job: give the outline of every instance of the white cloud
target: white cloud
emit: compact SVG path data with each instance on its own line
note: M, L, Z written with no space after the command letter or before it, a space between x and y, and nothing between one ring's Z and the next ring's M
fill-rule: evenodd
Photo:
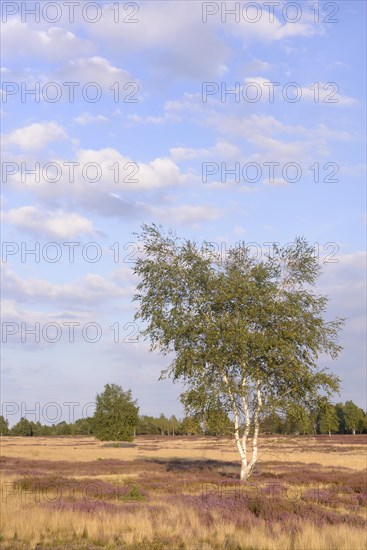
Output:
M81 125L85 125L97 122L97 123L102 122L107 122L108 118L102 115L93 115L88 112L85 112L80 115L74 118L75 122Z
M266 61L263 61L259 59L253 59L253 60L245 65L244 70L249 73L254 73L269 70L271 67L270 63Z
M93 307L102 306L108 301L112 302L117 299L126 296L132 296L134 288L130 287L122 287L111 280L95 273L88 273L82 277L70 283L57 284L40 278L29 278L21 277L6 263L2 265L3 277L3 290L8 299L17 301L21 303L37 303L42 302L48 304L56 304L60 307L68 306L73 308L85 305Z
M78 214L60 211L42 211L33 206L23 206L23 207L12 209L2 214L3 220L21 229L40 236L61 239L65 238L70 239L78 237L82 235L93 235L94 231L92 222Z
M265 43L278 42L297 37L305 37L312 36L316 34L324 34L325 30L320 23L316 24L312 19L312 13L307 14L303 9L301 21L295 22L283 22L275 15L273 21L269 15L269 10L264 7L261 12L254 2L253 5L248 7L246 11L246 16L241 18L239 24L232 20L229 24L230 32L235 36L242 39L243 43L247 45L251 42L258 41ZM295 15L289 15L289 17L295 17Z
M222 75L226 69L226 61L229 54L229 49L226 45L216 34L216 28L209 24L202 24L201 3L180 1L170 2L155 1L144 3L139 5L139 11L137 16L139 23L124 24L122 30L121 25L115 24L108 11L108 7L105 8L105 16L96 24L88 26L88 30L95 39L102 40L113 51L119 50L121 56L137 55L142 51L147 60L151 74L158 77L167 75L167 70L172 78L191 77L201 79L209 76Z
M246 232L245 228L244 227L240 225L236 225L233 230L234 235L238 237L242 237Z
M356 139L350 132L337 129L332 129L322 123L310 128L300 125L286 125L273 116L269 115L252 115L243 117L225 113L213 112L206 119L207 124L214 127L220 133L230 137L245 138L250 145L255 148L255 152L248 156L247 160L259 162L296 162L301 164L314 161L316 155L322 158L330 155L332 141L351 142Z
M156 190L168 187L173 187L188 182L188 176L182 173L176 163L168 157L159 157L147 162L139 162L124 155L112 148L97 149L80 149L73 160L77 164L71 169L68 163L72 161L58 158L49 159L58 166L59 178L55 177L56 172L51 174L51 167L47 177L42 177L38 183L32 173L26 177L26 183L22 183L20 171L8 180L17 189L31 191L44 198L71 197L80 199L91 198L91 189L98 200L103 193L117 196L124 192L140 193L142 191ZM33 162L29 161L26 166L31 166ZM54 176L56 181L50 181ZM95 183L91 182L95 177Z
M298 98L298 101L308 101L325 106L353 106L358 104L357 100L351 97L341 94L339 90L339 86L333 82L326 83L322 82L313 82L308 85L304 86L299 83L288 87L288 83L281 83L276 81L272 81L262 76L245 77L245 83L248 87L252 83L254 88L250 93L251 86L249 89L248 94L252 93L254 97L259 97L259 101L268 102L286 101L288 97L293 100Z
M18 18L11 18L2 27L2 46L4 59L18 57L33 59L45 59L51 61L67 60L76 55L83 55L87 54L93 50L92 44L85 40L78 38L74 33L59 27L51 27L45 30L40 30L38 24L31 25L27 23L22 23Z
M7 322L24 323L28 326L38 322L44 325L45 324L53 321L56 322L61 319L68 321L75 319L81 322L86 323L95 320L95 316L91 315L91 312L81 310L65 311L51 312L32 309L22 307L17 301L9 299L3 299L1 302L2 319ZM19 333L18 335L18 343L19 341ZM11 339L9 335L9 343Z
M31 193L40 200L51 210L62 204L64 211L68 204L74 211L76 203L78 208L88 212L94 212L102 216L111 216L130 219L143 216L149 213L150 201L158 198L146 198L145 193L159 193L166 189L192 184L197 181L197 176L185 172L169 157L158 157L146 162L139 162L124 155L112 148L98 149L80 149L73 158L68 160L57 157L48 159L47 174L41 161L38 177L31 173L23 174L21 169L7 178L7 185L18 192ZM36 159L30 158L25 164L28 170L35 167ZM10 161L16 161L13 156Z
M68 137L64 129L58 124L52 121L50 122L34 123L30 125L19 128L2 137L3 146L15 146L26 151L33 151L40 150L50 143L55 141L66 140Z
M216 220L222 216L223 212L221 209L209 206L181 205L182 206L162 208L152 207L151 212L160 219L163 220L184 224L194 224L203 222Z
M80 83L96 83L103 88L107 88L118 82L120 86L130 82L134 82L134 78L130 75L128 71L124 70L113 65L105 58L100 56L71 58L68 62L52 74L53 78L61 82L68 81L72 81ZM124 94L133 93L134 89L128 89ZM110 96L113 100L115 92L111 91ZM137 84L136 82L136 90L138 91Z
M193 148L177 147L170 149L170 155L173 160L178 162L188 160L207 159L218 158L222 160L227 159L233 159L240 160L243 156L240 148L226 141L218 141L215 146L207 148L201 148L197 149Z

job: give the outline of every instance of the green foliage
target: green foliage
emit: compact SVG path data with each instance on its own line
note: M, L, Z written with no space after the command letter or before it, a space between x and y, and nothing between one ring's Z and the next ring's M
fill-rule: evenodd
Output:
M339 433L345 433L346 429L345 424L345 412L343 403L337 403L335 406L336 415L337 415L339 423Z
M135 265L135 272L140 278L135 298L140 307L135 317L147 325L143 334L151 340L151 350L159 349L163 354L174 354L171 365L161 374L183 382L187 388L183 400L190 415L198 412L200 420L211 403L218 403L227 415L233 410L233 403L245 415L242 405L244 397L251 407L247 415L252 416L256 400L256 388L260 387L263 409L273 410L276 404L286 410L292 402L298 409L297 421L302 432L314 431L314 420L307 412L307 403L314 401L319 393L323 392L328 396L339 389L339 379L318 366L318 356L325 353L336 359L341 349L336 340L344 320L324 321L328 299L313 292L320 270L312 247L302 238L296 239L292 248L274 248L271 254L260 260L252 258L249 250L243 243L230 249L224 261L214 254L205 254L195 242L178 239L173 232L164 233L155 225L143 225L139 238L143 246L143 253Z
M228 435L233 435L234 431L233 423L230 419L219 398L217 397L205 398L205 395L193 389L192 390L185 392L181 395L181 401L185 407L186 411L190 412L195 421L199 423L201 427L199 431L206 435L221 436Z
M184 418L182 422L181 430L184 435L203 435L202 427L201 426L200 422L199 415L189 415Z
M353 403L354 402L350 400L345 403L344 410L344 418L345 428L347 432L351 432L354 434L358 431L363 431L364 419L365 415L363 410Z
M31 436L33 435L32 422L28 421L26 418L22 417L19 421L19 422L14 425L11 430L11 434L17 436Z
M136 435L158 435L160 432L158 425L158 420L152 416L143 415L139 417L138 424L136 430Z
M336 407L331 404L326 397L321 397L318 402L317 421L318 433L324 434L329 433L334 433L338 432L339 428L339 419L336 411Z
M129 489L126 494L124 494L120 499L126 502L141 502L146 500L145 496L142 492L138 484L133 484Z
M64 421L62 421L55 426L54 431L55 435L63 436L66 435L71 435L72 433L72 426Z
M97 394L96 401L96 408L93 420L93 432L96 437L101 440L124 441L132 441L134 436L134 430L138 422L138 408L136 401L132 401L131 390L124 392L121 387L115 384L107 384L101 394Z
M275 411L271 411L269 414L263 415L263 418L261 420L261 432L269 434L279 434L286 433L286 428L285 424L286 424L285 420Z
M309 410L303 405L291 402L289 406L287 413L287 428L290 433L311 434L313 433L313 426L311 410Z
M88 417L89 418L82 418L75 421L71 426L73 435L92 435L93 433L92 419Z
M8 420L5 419L1 414L0 419L0 434L2 435L6 435L9 433Z

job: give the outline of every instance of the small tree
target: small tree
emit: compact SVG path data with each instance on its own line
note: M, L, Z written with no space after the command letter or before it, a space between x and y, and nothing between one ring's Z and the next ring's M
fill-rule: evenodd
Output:
M367 416L366 411L363 410L363 409L359 409L361 410L361 417L360 421L358 425L358 429L359 433L365 433L367 430Z
M217 407L212 407L208 409L204 417L204 430L205 434L219 436L232 435L234 430L233 423L228 416L228 415L219 402Z
M181 426L181 430L184 435L202 435L202 430L199 418L197 414L195 415L190 415L185 417L182 422Z
M132 401L131 390L124 392L121 387L115 384L107 384L101 394L97 394L96 401L96 409L93 418L93 432L96 437L101 440L124 441L132 441L134 436L134 432L139 420L138 413L139 409L136 401Z
M85 418L82 418L75 421L71 426L73 435L92 435L93 433L93 426L92 428L93 419L89 417Z
M162 436L166 434L169 435L169 420L162 412L157 422L158 426Z
M158 420L152 416L144 415L140 417L139 416L139 420L137 428L137 434L150 435L155 435L160 433L160 431L158 427Z
M174 354L174 359L162 375L182 380L193 397L189 404L192 411L196 404L199 413L204 402L220 401L224 410L232 415L234 423L234 435L241 461L241 480L246 480L251 474L257 459L260 420L264 410L274 408L276 403L283 400L304 404L314 399L321 389L328 395L338 389L339 379L318 366L317 359L322 352L336 358L341 348L335 341L343 322L342 318L327 323L324 318L328 299L313 292L320 269L312 247L303 239L296 239L293 247L279 248L275 246L272 253L259 260L251 257L251 251L243 244L230 249L225 259L213 253L209 256L193 241L181 241L171 232L165 234L156 226L143 225L142 232L138 237L143 246L142 257L135 263L135 272L141 279L134 299L141 305L135 317L148 324L144 334L151 339L151 350L159 349L164 354ZM249 440L252 436L252 454L249 458Z
M287 422L289 431L293 433L301 434L305 435L313 432L313 425L311 413L309 409L305 406L297 403L290 403L287 414Z
M20 436L31 436L33 435L32 422L28 421L26 418L22 417L19 421L19 422L14 425L11 430L11 435Z
M174 414L169 419L170 427L172 431L172 435L178 434L176 433L178 432L180 425L180 423Z
M3 417L5 416L1 415L0 416L0 435L7 435L9 431L8 422L8 420Z
M323 397L318 400L317 425L319 433L324 434L328 433L330 435L339 431L339 419L337 414L336 407L325 397Z
M339 424L339 433L345 433L346 429L345 422L345 409L344 404L340 402L335 405L335 410L338 418Z
M345 426L346 430L354 435L360 426L364 419L364 411L357 406L353 401L349 400L350 401L346 401L344 408Z
M261 425L261 429L263 433L276 434L276 433L280 434L285 432L286 428L285 422L283 418L279 414L273 411L266 415L262 418Z

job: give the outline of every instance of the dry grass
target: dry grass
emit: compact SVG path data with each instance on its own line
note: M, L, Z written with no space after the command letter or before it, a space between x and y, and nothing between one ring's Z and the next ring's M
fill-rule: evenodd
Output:
M93 550L98 548L142 550L210 549L245 550L363 550L367 543L364 525L367 497L365 488L366 440L365 436L303 437L282 437L263 437L260 462L252 480L244 490L238 483L238 458L232 441L219 438L137 437L133 446L122 448L108 447L92 438L2 438L2 482L1 549L76 549Z
M90 437L61 437L57 438L1 437L1 453L7 456L29 458L41 458L45 460L89 461L103 459L133 460L158 457L168 459L176 458L189 459L207 459L238 462L238 452L233 441L225 438L175 437L137 437L132 447L120 448L109 447L104 443ZM339 466L362 470L367 467L367 458L365 450L366 436L360 436L333 436L301 437L276 436L262 438L259 450L259 463L271 460L293 462L302 462L306 464L319 463L325 466ZM343 442L343 438L347 440L347 445Z

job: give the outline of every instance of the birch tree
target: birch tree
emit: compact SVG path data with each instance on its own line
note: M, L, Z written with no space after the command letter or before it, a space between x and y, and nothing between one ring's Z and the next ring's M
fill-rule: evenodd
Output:
M188 413L202 412L218 401L233 420L233 435L240 457L240 477L243 482L249 478L257 461L261 415L291 401L302 406L321 393L329 395L338 390L339 378L319 367L317 361L321 352L336 358L341 349L337 342L337 336L344 319L324 321L328 298L315 294L314 289L320 270L313 248L302 238L297 238L291 247L279 248L275 246L260 259L254 258L244 243L231 247L224 258L191 241L179 239L172 231L165 232L155 225L144 225L137 237L141 243L142 254L133 268L140 279L134 299L139 305L135 318L144 322L143 336L150 339L151 351L158 350L172 360L160 376L183 382L184 390L182 400Z

